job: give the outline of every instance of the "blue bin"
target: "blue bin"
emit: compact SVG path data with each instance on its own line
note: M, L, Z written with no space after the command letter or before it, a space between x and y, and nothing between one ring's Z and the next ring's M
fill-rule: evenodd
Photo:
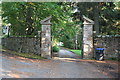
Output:
M95 49L96 53L96 58L95 56L96 60L104 60L104 48L97 48Z

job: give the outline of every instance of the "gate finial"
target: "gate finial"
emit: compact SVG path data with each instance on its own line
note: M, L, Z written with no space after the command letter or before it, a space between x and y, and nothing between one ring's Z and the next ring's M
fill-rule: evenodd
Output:
M88 18L83 15L84 23L82 24L94 24L94 21Z
M46 18L39 22L44 25L45 23L45 25L50 24L52 23L50 21L52 17L50 16Z

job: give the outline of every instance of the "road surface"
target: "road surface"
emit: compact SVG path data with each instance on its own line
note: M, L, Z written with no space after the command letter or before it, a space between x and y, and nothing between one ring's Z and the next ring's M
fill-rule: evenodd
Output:
M0 54L1 57L2 55L2 69L0 69L2 72L2 77L5 78L108 78L108 76L107 76L98 70L97 68L90 64L86 62L82 62L82 61L70 58L55 58L51 60L40 60L28 59L16 56L9 56Z
M59 53L58 53L60 58L79 58L81 57L77 55L72 52L65 49L60 49Z

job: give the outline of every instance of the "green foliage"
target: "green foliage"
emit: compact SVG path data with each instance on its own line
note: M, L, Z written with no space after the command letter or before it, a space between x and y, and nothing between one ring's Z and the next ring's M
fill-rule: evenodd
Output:
M4 35L4 36L1 37L3 38L8 38L8 35Z
M47 2L43 3L37 2L39 3L31 2L18 2L20 3L15 2L11 3L3 2L2 7L2 17L3 23L11 23L10 30L11 36L20 36L22 37L24 35L28 37L28 35L33 35L31 36L37 35L37 32L41 30L41 26L40 21L45 18L49 16L52 16L52 21L51 19L52 24L51 29L52 33L52 37L53 45L55 44L56 46L56 40L57 42L61 41L65 41L70 40L75 37L76 32L79 32L80 28L78 27L80 26L76 27L76 23L72 21L71 22L72 18L71 15L73 14L71 13L72 9L71 3L55 3ZM69 38L70 39L66 39L66 34Z
M64 40L63 44L64 42L64 47L72 49L74 49L75 42L71 40L67 39L65 40Z
M93 3L87 2L83 3L79 2L80 3L77 3L78 8L79 7L81 17L83 15L84 15L95 21L94 28L94 30L98 31L96 30L101 31L98 33L108 35L113 35L120 34L120 25L119 27L120 23L120 17L117 15L120 15L120 5L119 7L120 2L97 2Z
M5 4L3 1L2 6L2 16L3 22L7 23L11 23L10 29L12 30L11 33L13 35L31 35L31 34L35 35L38 33L36 32L41 30L41 26L40 21L45 18L49 16L52 16L52 24L53 22L52 26L53 28L52 27L52 32L56 32L56 31L60 30L60 27L64 27L67 25L63 23L65 22L63 21L68 21L67 19L69 18L70 12L68 11L64 11L64 9L67 10L65 9L69 10L71 8L65 4L63 5L65 6L60 5L57 3L52 3L48 2L44 3L36 2L38 3L32 2L22 2L16 3L18 2L9 3L5 2Z
M81 34L82 30L81 27L83 26L82 23L83 22L82 15L84 15L95 21L94 30L98 28L99 26L100 33L103 34L107 34L111 35L112 34L120 34L120 23L119 16L118 16L120 13L120 5L119 7L120 2L98 2L92 3L86 2L82 3L80 2L76 3L78 8L80 12L78 12L74 14L72 13L73 7L75 7L74 3L62 2L57 3L49 2L12 2L14 3L3 2L2 5L2 19L3 23L11 23L10 30L10 34L13 36L21 35L19 36L26 35L33 35L31 36L37 35L37 32L41 30L41 26L40 21L45 18L49 16L52 16L52 21L51 19L52 24L51 28L53 45L56 45L56 41L59 42L63 42L65 47L72 48L72 49L76 47L75 46L76 35ZM80 45L82 42L82 38L79 37L77 40L78 40L78 44L76 45ZM80 46L77 47L80 48Z
M59 52L60 48L57 46L53 46L52 49L53 52Z

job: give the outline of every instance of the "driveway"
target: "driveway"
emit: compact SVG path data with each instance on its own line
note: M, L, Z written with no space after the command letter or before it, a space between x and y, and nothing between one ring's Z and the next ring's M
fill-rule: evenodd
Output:
M28 59L22 57L6 55L3 52L3 56L1 53L0 56L2 56L2 69L0 69L2 72L2 77L5 78L108 78L108 76L104 74L95 67L89 63L85 62L83 62L77 59L67 58L55 58L51 60L45 60L47 59L42 60Z
M67 50L68 49L60 49L60 51L58 53L60 58L79 58L81 57L77 55L72 52Z

